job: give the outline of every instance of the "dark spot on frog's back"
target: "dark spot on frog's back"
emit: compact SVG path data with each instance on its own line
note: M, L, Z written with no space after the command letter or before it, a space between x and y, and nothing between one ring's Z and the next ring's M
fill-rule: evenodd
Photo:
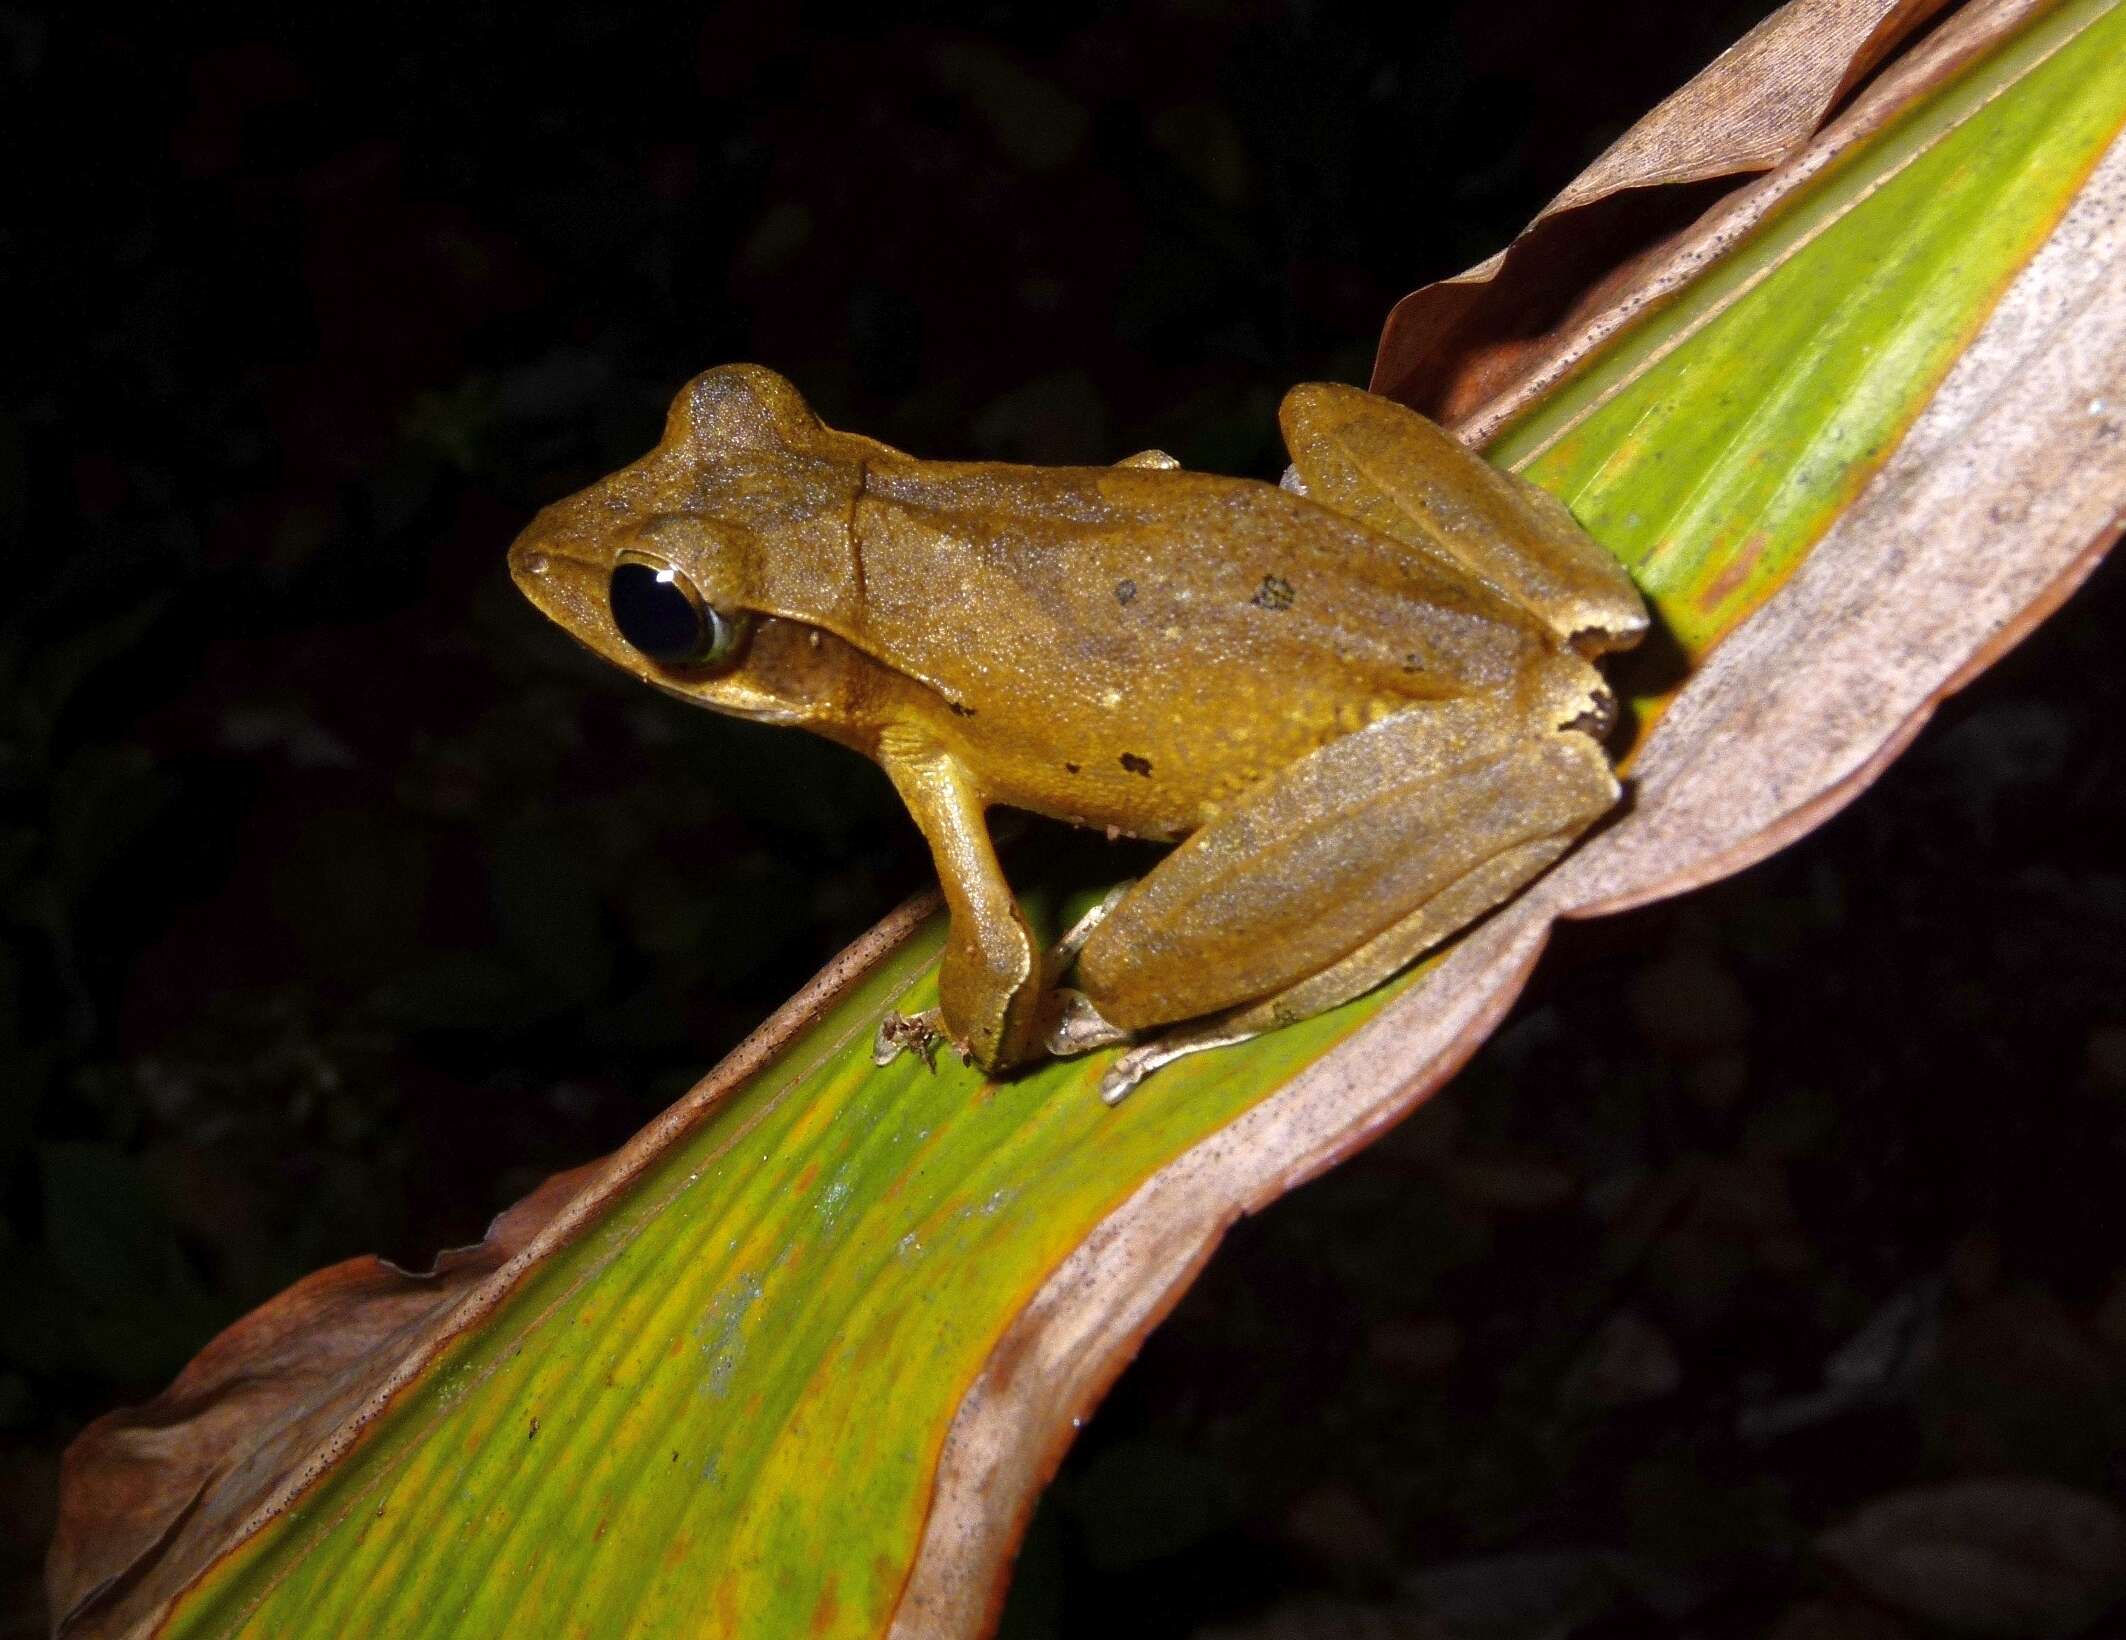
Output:
M970 718L976 715L976 709L957 701L948 701L949 710L955 715Z
M1081 772L1081 767L1078 763L1066 761L1063 766L1069 774L1075 775Z
M1149 777L1153 771L1151 761L1134 753L1125 753L1120 755L1119 761L1124 770L1139 775Z
M1136 583L1130 579L1124 579L1115 586L1115 597L1120 605L1127 606L1134 600L1137 594Z
M1294 592L1290 582L1281 577L1273 574L1266 575L1250 601L1253 605L1267 610L1280 611L1289 609L1294 601Z

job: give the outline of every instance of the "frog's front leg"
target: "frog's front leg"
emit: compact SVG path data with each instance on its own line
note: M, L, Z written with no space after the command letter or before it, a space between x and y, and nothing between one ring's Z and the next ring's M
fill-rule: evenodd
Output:
M1234 1042L1325 1010L1364 992L1506 899L1557 858L1581 831L1615 802L1619 788L1603 750L1586 733L1558 727L1584 712L1600 686L1591 667L1559 655L1520 700L1487 696L1413 706L1317 750L1258 788L1178 847L1113 908L1078 955L1077 983L1103 1022L1125 1032L1186 1019L1193 1025L1124 1054L1102 1086L1111 1103L1151 1069L1183 1053Z
M1043 968L1034 939L1002 873L986 825L984 800L964 764L920 732L888 729L882 738L877 757L929 843L949 910L950 929L940 977L940 1009L946 1034L987 1071L1001 1070L1038 1052L1042 1038ZM881 1034L879 1052L886 1051L888 1033Z

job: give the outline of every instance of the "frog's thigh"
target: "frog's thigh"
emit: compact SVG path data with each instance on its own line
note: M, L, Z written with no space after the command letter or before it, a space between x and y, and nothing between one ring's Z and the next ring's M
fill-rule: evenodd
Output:
M1502 852L1405 916L1402 920L1334 964L1263 1000L1238 1006L1164 1034L1127 1051L1103 1075L1100 1092L1105 1103L1117 1104L1151 1072L1193 1053L1235 1044L1325 1011L1369 991L1456 930L1499 903L1557 859L1578 833L1570 831L1534 839Z
M1493 466L1433 422L1393 401L1345 385L1316 383L1294 386L1280 405L1279 418L1297 472L1311 498L1409 545L1434 562L1449 562L1528 610L1562 637L1575 638L1589 651L1627 647L1643 633L1647 618L1641 599L1625 569L1581 528L1561 502L1520 476Z
M1618 795L1616 780L1600 748L1583 733L1539 727L1504 703L1478 699L1413 707L1320 748L1189 838L1116 905L1079 954L1078 983L1108 1022L1132 1030L1262 1002L1295 1019L1353 996L1501 901L1556 857Z

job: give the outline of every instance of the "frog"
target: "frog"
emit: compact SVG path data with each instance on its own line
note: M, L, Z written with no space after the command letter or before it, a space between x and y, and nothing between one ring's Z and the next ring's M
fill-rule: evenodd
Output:
M1122 1047L1099 1083L1110 1105L1180 1056L1243 1041L1360 997L1516 895L1616 806L1623 790L1605 746L1617 705L1596 661L1640 640L1649 616L1628 572L1550 493L1481 457L1414 409L1343 383L1294 385L1277 409L1290 464L1280 482L1194 471L1155 449L1100 467L921 458L822 422L792 382L764 366L730 363L697 375L673 399L659 443L638 461L540 511L508 550L511 578L539 610L596 654L665 694L738 717L808 730L875 760L930 846L949 918L934 1010L880 1023L879 1060L942 1037L991 1077L1052 1057ZM1044 948L1006 880L988 825L1000 805L1173 847Z

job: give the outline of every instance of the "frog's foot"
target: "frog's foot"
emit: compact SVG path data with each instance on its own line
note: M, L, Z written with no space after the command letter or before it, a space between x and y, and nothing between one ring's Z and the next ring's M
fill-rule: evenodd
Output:
M1151 1042L1140 1044L1121 1055L1102 1077L1098 1095L1107 1106L1118 1106L1149 1074L1187 1055L1245 1042L1273 1027L1252 1021L1253 1010L1242 1009L1224 1018L1216 1018L1172 1032Z
M1054 994L1059 1010L1045 1037L1045 1049L1052 1057L1071 1057L1094 1049L1132 1040L1133 1033L1113 1025L1102 1016L1089 998L1075 989L1060 986Z
M934 1008L910 1015L890 1012L880 1020L873 1042L872 1059L876 1066L885 1067L904 1053L912 1052L918 1054L930 1070L935 1071L935 1057L938 1047L947 1040L939 1009Z
M1068 986L1057 986L1048 997L1048 1026L1044 1034L1044 1049L1052 1057L1068 1057L1132 1039L1132 1033L1108 1022L1085 994ZM1073 964L1081 947L1134 885L1134 879L1115 886L1099 903L1087 910L1044 955L1044 970L1051 978L1064 972Z

